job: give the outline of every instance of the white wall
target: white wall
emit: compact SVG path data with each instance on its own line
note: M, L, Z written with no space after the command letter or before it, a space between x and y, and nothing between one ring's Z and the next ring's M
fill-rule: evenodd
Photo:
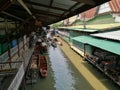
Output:
M111 11L111 9L108 2L106 3L105 3L101 5L100 6L98 13L99 14Z

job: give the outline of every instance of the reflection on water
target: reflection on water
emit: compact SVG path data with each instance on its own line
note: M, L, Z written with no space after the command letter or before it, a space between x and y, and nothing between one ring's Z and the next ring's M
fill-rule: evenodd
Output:
M89 82L85 79L73 65L64 55L61 51L59 47L58 47L55 49L54 50L51 46L49 49L49 58L51 59L48 59L48 76L45 78L40 78L39 76L37 83L32 85L27 85L26 90L95 90L94 87L91 86ZM107 84L110 84L108 90L120 90L119 87L117 87L111 83L112 84L108 83L110 81L107 81ZM96 72L97 74L99 73L97 72ZM103 75L102 77L104 77Z
M75 80L73 76L71 74L71 70L70 70L68 65L67 60L64 56L59 48L56 48L55 50L52 48L50 48L49 51L50 55L49 55L51 63L51 66L53 70L55 82L55 86L56 90L75 90L74 86L75 82Z
M48 76L45 78L40 78L39 76L37 83L32 85L27 85L26 90L95 90L88 82L78 71L73 65L64 55L58 46L56 49L54 49L51 47L49 47L49 53L48 68Z

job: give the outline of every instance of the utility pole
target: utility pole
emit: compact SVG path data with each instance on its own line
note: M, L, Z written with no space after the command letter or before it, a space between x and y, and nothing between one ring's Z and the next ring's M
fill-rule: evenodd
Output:
M83 24L85 30L86 28L86 22L85 21L86 13L84 13Z

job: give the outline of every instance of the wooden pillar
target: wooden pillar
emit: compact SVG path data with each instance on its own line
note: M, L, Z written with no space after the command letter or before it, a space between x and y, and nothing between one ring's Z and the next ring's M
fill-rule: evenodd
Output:
M84 20L83 21L84 29L86 29L86 24L85 20L86 16L86 13L84 13Z
M85 45L87 44L84 44L84 57L83 57L85 61L86 53L85 52L86 50Z
M18 55L20 58L20 54L19 41L19 36L18 38L19 34L19 29L17 27L17 22L15 22L16 29L17 39L18 51Z
M8 23L6 17L5 19L5 31L8 44L8 49L9 61L11 61L11 57L10 46L10 33L8 31Z
M18 29L20 29L21 36L23 40L23 51L25 49L24 46L24 36L23 38L24 34L23 27L22 26Z
M24 88L24 90L26 90L26 86L25 75L23 78Z

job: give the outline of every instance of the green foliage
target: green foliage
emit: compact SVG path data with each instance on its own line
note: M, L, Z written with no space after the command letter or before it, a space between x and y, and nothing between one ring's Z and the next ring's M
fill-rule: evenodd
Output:
M86 22L88 24L103 24L114 23L114 17L113 19L112 15L108 14L104 14L106 15L97 16L94 18Z
M94 17L94 18L87 21L85 21L86 25L99 24L104 24L115 23L115 21L114 16L113 18L111 14L103 14L105 15L101 15ZM54 28L60 27L64 26L64 23L63 22L60 22L50 25ZM83 21L79 20L77 20L71 25L83 25Z
M62 22L58 22L53 24L52 23L51 28L55 28L64 26L64 23Z

